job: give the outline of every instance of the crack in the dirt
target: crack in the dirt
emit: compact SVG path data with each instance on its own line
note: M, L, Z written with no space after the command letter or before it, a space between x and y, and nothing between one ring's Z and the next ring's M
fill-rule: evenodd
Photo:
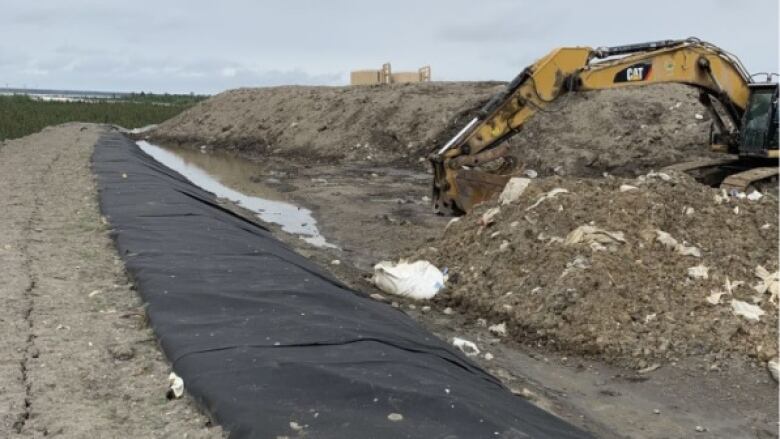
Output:
M23 432L32 412L32 382L29 375L31 358L37 357L34 353L35 349L34 342L35 336L33 332L34 324L32 316L35 304L33 294L37 284L37 278L33 270L33 259L29 249L32 238L33 224L40 219L42 201L37 191L36 191L31 212L23 230L23 243L20 250L24 258L22 265L23 269L29 280L29 284L24 291L24 297L26 301L26 305L22 311L22 316L27 326L27 336L20 363L21 380L24 386L25 393L22 412L18 414L13 426L14 431L19 435ZM43 184L62 153L58 153L45 168L41 174L39 183Z

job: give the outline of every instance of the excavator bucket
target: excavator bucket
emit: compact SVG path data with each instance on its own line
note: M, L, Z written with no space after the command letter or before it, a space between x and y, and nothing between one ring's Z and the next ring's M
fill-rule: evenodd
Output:
M491 198L503 190L511 176L501 175L470 169L450 170L446 173L444 163L434 161L434 181L433 194L434 212L448 215L458 215L469 212L473 207Z
M473 207L491 198L501 192L504 188L509 180L509 176L492 174L475 170L461 170L456 172L455 178L457 195L457 204L466 212L470 211Z

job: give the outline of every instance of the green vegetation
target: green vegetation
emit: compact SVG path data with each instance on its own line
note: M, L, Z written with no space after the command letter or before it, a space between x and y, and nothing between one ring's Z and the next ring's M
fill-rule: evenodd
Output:
M39 131L47 126L70 122L86 122L116 124L128 128L136 128L159 123L176 115L205 98L204 96L188 95L160 95L140 93L120 96L116 99L95 100L83 102L63 102L38 100L24 95L0 96L0 140L22 137Z

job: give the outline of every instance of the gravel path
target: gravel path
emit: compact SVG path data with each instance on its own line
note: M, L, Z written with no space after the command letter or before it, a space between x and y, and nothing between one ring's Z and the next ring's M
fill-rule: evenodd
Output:
M0 422L0 437L46 437L153 438L162 437L217 438L223 436L189 399L169 401L165 397L169 367L158 347L154 335L146 324L142 305L126 275L100 215L90 165L92 149L103 128L95 125L69 124L48 128L37 134L0 144L0 195L4 208L0 210L0 293L4 305L0 309Z

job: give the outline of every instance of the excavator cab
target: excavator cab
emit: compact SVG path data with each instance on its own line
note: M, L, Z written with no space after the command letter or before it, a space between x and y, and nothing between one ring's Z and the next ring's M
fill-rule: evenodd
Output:
M750 95L742 123L743 127L739 144L740 155L752 157L777 157L778 147L778 84L770 82L754 83L749 85Z

